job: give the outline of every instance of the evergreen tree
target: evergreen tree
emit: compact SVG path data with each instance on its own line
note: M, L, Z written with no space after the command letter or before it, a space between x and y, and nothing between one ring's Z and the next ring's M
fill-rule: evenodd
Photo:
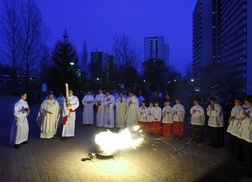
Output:
M53 66L50 72L48 81L48 85L50 89L64 91L65 83L68 83L71 89L77 90L79 88L80 80L80 75L78 75L78 57L77 53L75 49L69 40L65 29L65 32L63 36L63 40L59 40L55 45L54 49L52 53Z

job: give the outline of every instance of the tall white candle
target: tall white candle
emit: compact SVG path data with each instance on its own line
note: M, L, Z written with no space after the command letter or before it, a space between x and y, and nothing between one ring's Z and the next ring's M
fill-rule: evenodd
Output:
M65 85L66 91L66 99L70 98L69 97L69 90L67 82Z

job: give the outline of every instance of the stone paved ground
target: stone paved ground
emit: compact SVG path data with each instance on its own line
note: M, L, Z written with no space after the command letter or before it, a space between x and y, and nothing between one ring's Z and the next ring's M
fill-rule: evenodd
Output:
M55 138L50 140L43 140L39 138L39 129L35 120L39 106L40 105L30 106L31 113L29 117L29 121L30 131L28 144L23 144L19 150L13 148L9 141L10 129L13 117L12 112L12 106L18 98L11 96L0 96L1 101L0 106L0 169L0 181L8 182L11 181L16 182L31 181L42 182L46 181L59 182L76 182L80 181L95 182L131 181L140 182L187 182L194 181L226 161L230 158L225 148L217 149L207 146L207 141L200 146L193 143L187 143L187 138L180 140L169 138L156 137L148 134L143 135L144 141L142 145L136 149L129 149L118 151L114 158L108 159L96 159L85 161L80 160L86 157L89 152L96 152L96 147L94 143L94 135L105 129L92 126L84 126L81 121L82 111L82 106L77 110L76 137L65 140L60 139L61 128L59 129Z

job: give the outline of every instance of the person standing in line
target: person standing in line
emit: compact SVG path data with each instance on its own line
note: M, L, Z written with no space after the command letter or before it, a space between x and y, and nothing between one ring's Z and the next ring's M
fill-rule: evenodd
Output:
M21 92L20 95L20 99L15 103L14 108L14 118L11 129L10 142L14 143L14 148L19 149L21 143L27 143L29 131L29 128L27 116L29 115L29 107L26 101L27 97L27 93L25 92Z
M155 107L153 107L153 120L151 124L151 133L157 135L161 135L162 131L161 133L161 124L162 110L159 106L159 102L157 101L153 104L155 104Z
M210 135L210 144L208 144L212 146L215 148L223 147L224 145L224 129L223 112L222 107L216 102L216 98L215 97L211 97L209 98L210 104L207 109L207 115L209 116L208 123Z
M148 113L147 114L148 108L144 105L146 105L145 101L142 101L141 103L141 107L139 108L139 112L138 123L141 129L144 130L145 130L145 125L147 121L147 117Z
M63 117L63 123L62 136L63 138L74 137L75 133L75 126L76 118L76 114L75 110L79 107L79 100L77 96L73 95L73 91L71 90L69 90L69 98L66 98L66 102L64 102Z
M37 119L36 119L40 128L40 138L45 139L49 139L53 138L56 133L58 128L58 124L60 116L60 109L58 101L54 99L54 95L53 91L50 91L48 97L48 99L44 100L41 105L38 114Z
M127 106L126 103L126 98L124 97L124 93L122 92L119 93L119 98L116 99L116 127L121 128L125 127L125 118Z
M175 102L176 103L173 107L173 131L176 138L177 139L181 139L183 137L184 131L184 123L185 111L184 106L179 102L182 102L178 99L176 99Z
M191 139L190 137L189 141L194 141L199 144L202 142L203 135L205 122L205 113L203 107L199 105L199 101L196 97L195 99L193 99L194 106L190 108L191 120Z
M87 93L88 94L84 96L82 100L82 103L84 107L83 108L83 121L82 119L83 124L93 124L94 122L94 113L93 109L94 103L94 98L91 94L91 90L88 90Z
M238 137L242 139L242 147L243 155L245 163L246 171L246 175L250 178L252 178L252 96L250 95L245 98L245 103L248 108L244 114L245 118L242 121L239 133Z
M104 104L105 94L104 96L103 91L104 90L100 89L99 88L98 93L95 98L96 112L96 126L101 127L105 126L104 125Z
M132 91L129 91L129 96L127 100L127 104L126 121L126 126L128 127L132 127L137 124L138 121L139 107L138 99L137 98Z
M112 93L108 90L107 89L106 94L104 101L104 108L105 106L104 113L104 127L109 128L113 128L114 126L114 111L115 99L113 95L110 94Z
M164 137L168 137L172 135L173 133L172 127L173 123L172 116L172 107L170 105L170 101L168 100L166 100L164 104L165 106L162 111L162 115L163 115L162 121L163 127L162 134Z
M147 121L145 125L145 131L148 133L152 132L151 131L151 124L154 118L153 117L153 107L154 109L153 103L151 100L149 103L149 106L147 110Z
M235 98L234 103L236 105L232 108L229 120L229 124L227 128L228 137L227 146L228 150L233 156L238 158L242 156L241 145L242 147L242 139L241 139L238 137L240 129L242 122L242 120L246 117L245 110L242 106L243 102L244 102L243 99L239 98Z

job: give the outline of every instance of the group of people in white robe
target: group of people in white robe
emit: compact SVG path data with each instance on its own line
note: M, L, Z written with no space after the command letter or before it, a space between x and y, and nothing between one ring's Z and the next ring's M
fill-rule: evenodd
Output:
M229 121L229 125L227 129L228 135L228 151L236 158L245 162L246 172L249 177L252 177L252 96L248 96L245 98L245 102L244 104L244 100L240 98L236 98L234 101L235 106L234 107L231 112L231 115Z
M155 134L166 136L174 135L178 138L182 138L184 134L184 124L185 110L179 99L176 99L176 104L172 107L169 100L165 101L163 109L159 108L159 102L149 103L149 107L146 107L146 102L142 99L139 107L139 101L132 91L128 92L128 97L126 98L123 92L120 92L119 97L115 98L108 90L105 95L101 88L95 98L89 90L82 100L83 108L83 124L94 124L94 115L96 118L96 125L99 127L111 128L116 127L131 127L138 124L146 131ZM49 139L54 137L60 124L63 123L62 133L62 137L74 137L76 115L75 111L79 106L79 101L78 97L73 95L73 91L69 89L69 96L67 102L62 93L56 100L52 92L50 92L41 105L38 113L37 120L40 127L40 138ZM245 105L242 99L238 98L233 101L235 105L231 112L231 116L229 120L229 125L227 129L228 137L228 149L232 155L238 158L244 157L247 168L252 175L252 96L248 96L245 100ZM27 143L29 130L28 120L27 117L30 112L29 107L26 101L27 94L24 92L20 94L20 99L14 104L14 118L11 131L10 141L14 143L14 148L18 148L21 143ZM216 102L216 98L212 97L209 99L210 103L206 110L208 120L207 124L210 135L210 145L216 148L224 147L224 130L223 111L221 106ZM202 142L205 123L205 113L203 107L199 105L199 99L193 99L194 106L190 108L191 120L191 136L189 140L198 143ZM160 132L159 128L162 128L162 132Z
M83 124L94 124L94 119L96 122L96 126L101 127L110 128L117 127L121 128L122 127L130 127L136 125L138 120L138 113L139 105L137 97L132 93L134 92L129 91L129 98L124 97L124 93L122 91L117 99L112 95L110 91L107 90L105 94L104 94L102 89L98 89L98 94L94 97L89 89L88 93L82 98L83 110ZM95 109L95 114L93 113Z
M45 98L40 107L36 120L39 126L40 130L40 138L45 139L50 139L54 137L58 129L61 124L63 125L62 132L62 138L74 137L75 131L75 124L76 116L75 111L79 106L79 99L73 95L73 91L69 89L69 96L66 102L65 98L62 93L57 99L54 95L53 91L49 91L49 94ZM15 103L14 108L14 119L12 125L10 138L10 142L13 142L16 149L19 149L21 143L27 143L29 130L29 126L27 117L30 112L29 107L26 101L27 97L27 93L23 91L20 95L20 99Z
M97 95L93 96L91 91L89 90L82 100L83 108L83 116L82 120L83 124L92 124L96 123L96 126L100 127L111 128L116 127L120 128L127 127L131 127L141 122L141 128L151 133L161 135L160 131L158 131L161 127L161 123L165 131L162 136L169 136L174 133L177 137L182 138L183 136L185 111L184 106L180 103L180 99L176 100L176 104L172 107L170 106L170 102L168 101L165 102L165 106L162 110L159 106L159 101L156 102L152 101L147 109L146 104L143 97L140 98L136 97L132 91L129 91L127 96L122 92L120 92L118 98L112 95L110 91L107 90L104 94L102 89L99 89ZM156 131L151 131L153 129Z
M66 99L61 92L58 98L55 98L54 95L53 91L49 91L49 94L42 103L39 110L37 118L37 121L40 128L40 138L46 139L50 139L54 137L57 131L57 130L61 124L63 125L62 132L62 138L73 137L74 137L75 131L75 125L76 115L75 111L79 106L79 100L76 95L75 97L73 94L73 90L69 90L69 96L66 101Z

